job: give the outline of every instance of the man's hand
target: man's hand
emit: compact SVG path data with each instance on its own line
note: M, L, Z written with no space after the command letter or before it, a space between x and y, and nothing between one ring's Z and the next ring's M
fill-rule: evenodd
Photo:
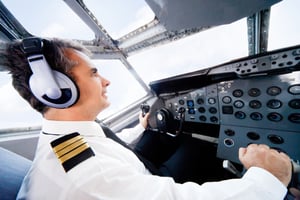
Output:
M262 168L268 171L274 175L276 177L287 187L291 179L292 167L290 158L284 153L273 149L270 149L269 146L261 144L259 145L255 144L251 144L246 148L240 148L239 151L239 158L242 163L246 169L248 169L253 166Z
M146 113L144 117L143 118L142 113L140 113L139 116L139 121L142 126L146 129L148 124L149 114L150 113Z

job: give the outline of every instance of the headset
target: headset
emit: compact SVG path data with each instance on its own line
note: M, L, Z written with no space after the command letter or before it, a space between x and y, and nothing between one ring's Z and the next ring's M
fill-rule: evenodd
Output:
M45 58L43 54L44 43L48 40L35 37L30 37L22 40L22 49L26 56L30 67L32 72L32 74L29 79L29 86L34 96L41 102L47 106L55 108L66 108L71 106L75 104L79 97L79 91L74 81L69 77L67 75L52 69Z

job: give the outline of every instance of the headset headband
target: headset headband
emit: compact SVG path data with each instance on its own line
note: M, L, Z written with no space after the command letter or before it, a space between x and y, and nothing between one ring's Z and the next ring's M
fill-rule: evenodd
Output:
M29 37L31 38L26 38L22 40L22 49L23 51L26 55L28 57L32 55L38 54L42 54L43 42L44 41L40 38L34 37Z

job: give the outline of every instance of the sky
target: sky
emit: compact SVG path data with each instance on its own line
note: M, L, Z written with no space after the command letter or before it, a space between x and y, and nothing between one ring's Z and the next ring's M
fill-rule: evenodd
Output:
M178 74L197 70L217 65L235 58L242 57L247 55L247 43L246 20L242 19L230 25L218 27L173 43L150 49L132 56L128 60L147 84L155 80ZM11 11L30 33L44 37L56 37L93 40L94 34L73 12L66 4L63 0L28 0L24 1L14 0L1 0ZM116 39L127 33L152 20L155 16L144 1L130 1L130 4L123 0L85 0L85 2L111 36ZM269 48L270 50L297 44L300 44L300 27L294 25L299 23L300 15L297 9L300 8L300 0L285 0L272 9L269 39L270 37ZM35 125L40 124L41 115L30 108L24 100L20 98L16 92L12 89L9 77L4 73L0 73L0 129L9 127ZM123 67L115 61L99 61L100 65L101 71L112 83L108 91L108 96L112 103L111 110L117 110L125 106L129 103L144 95L144 91L139 87L125 70L116 67ZM122 93L116 91L122 89ZM124 90L127 95L123 95Z

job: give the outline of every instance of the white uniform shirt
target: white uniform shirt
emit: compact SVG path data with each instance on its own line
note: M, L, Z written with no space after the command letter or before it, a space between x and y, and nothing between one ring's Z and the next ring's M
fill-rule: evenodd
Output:
M246 174L240 179L235 179L218 182L205 183L201 186L195 183L189 182L182 184L175 183L172 178L155 176L150 174L134 153L115 142L110 139L106 138L100 126L94 122L61 122L44 120L42 131L52 134L58 134L65 135L74 132L80 133L93 150L96 155L80 163L66 173L61 164L53 152L50 142L62 136L52 135L46 135L41 133L34 161L31 168L23 182L22 187L19 193L18 199L48 200L90 200L94 199L111 200L166 200L173 199L184 200L188 199L195 200L199 199L208 200L224 199L261 200L278 200L283 199L287 190L281 182L268 172L262 169L254 167L248 170Z

